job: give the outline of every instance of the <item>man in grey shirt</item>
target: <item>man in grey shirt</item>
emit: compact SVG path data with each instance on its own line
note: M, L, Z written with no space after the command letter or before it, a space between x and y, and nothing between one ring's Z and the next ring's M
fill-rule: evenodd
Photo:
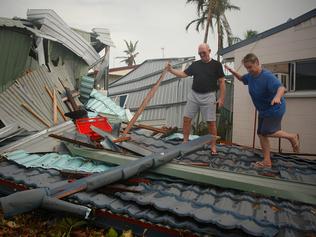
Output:
M184 78L189 76L193 76L192 90L189 92L185 109L183 121L183 129L184 143L188 142L192 120L200 110L204 121L208 122L208 129L210 133L215 136L217 135L216 122L216 103L218 103L219 108L224 105L225 89L225 81L223 69L221 63L211 58L210 53L211 51L208 45L204 43L198 46L198 50L201 60L195 61L184 71L173 69L171 65L167 63L166 69L171 73L180 78ZM215 140L213 140L211 144L211 154L216 155L217 153ZM216 95L217 85L219 85L220 93L219 99L216 102Z

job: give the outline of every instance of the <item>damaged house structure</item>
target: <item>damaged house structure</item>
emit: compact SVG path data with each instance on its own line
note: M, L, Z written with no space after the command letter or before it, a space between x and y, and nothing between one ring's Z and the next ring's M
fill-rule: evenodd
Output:
M164 72L165 59L147 60L129 73L109 86L109 97L94 88L107 69L107 56L99 58L98 53L102 48L110 47L112 43L106 30L94 29L92 33L70 28L57 14L50 10L28 10L28 20L16 19L1 19L1 52L1 74L0 113L1 117L0 140L0 204L5 217L9 217L40 208L77 215L105 228L112 227L118 230L131 229L135 236L165 237L174 236L310 236L316 235L316 161L290 155L272 154L272 169L256 169L253 163L262 159L261 151L235 145L218 145L218 155L211 156L208 142L215 137L208 135L199 137L184 145L172 131L150 125L167 125L180 127L187 89L192 81L187 79L181 80ZM168 59L175 67L184 68L195 59L193 57ZM95 79L86 76L90 67L98 71ZM134 124L135 119L149 95L144 112ZM159 88L155 87L157 79L163 79ZM124 106L134 111L134 115L125 110Z

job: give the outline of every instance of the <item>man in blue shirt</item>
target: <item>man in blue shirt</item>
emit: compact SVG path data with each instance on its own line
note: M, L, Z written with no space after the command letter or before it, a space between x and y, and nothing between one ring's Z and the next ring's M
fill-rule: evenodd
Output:
M270 145L268 137L286 138L291 142L294 152L299 152L299 138L298 134L290 133L281 130L281 121L286 109L285 100L283 96L286 90L279 80L269 71L262 68L256 55L252 54L247 54L242 61L248 73L242 76L231 68L227 66L224 67L232 73L235 77L246 85L248 85L248 90L252 100L259 114L258 119L258 127L257 132L263 152L264 159L260 162L256 162L256 168L271 168L272 164L270 157Z

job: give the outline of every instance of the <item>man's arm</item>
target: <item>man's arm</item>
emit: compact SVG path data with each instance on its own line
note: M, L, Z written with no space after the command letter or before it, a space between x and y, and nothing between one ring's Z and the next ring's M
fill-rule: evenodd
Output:
M219 85L220 95L218 101L217 99L218 107L220 108L224 106L225 93L226 91L225 78L223 77L218 79L219 81Z
M225 65L224 66L227 70L233 74L233 76L235 76L239 81L243 81L242 78L242 76L234 70L231 68Z
M282 103L281 102L281 99L285 92L286 92L286 88L284 86L280 86L277 91L276 95L275 96L271 102L271 105L278 104Z
M171 64L168 63L165 67L166 70L167 68L167 71L171 73L177 77L182 78L188 77L188 75L183 71L175 69L172 68Z

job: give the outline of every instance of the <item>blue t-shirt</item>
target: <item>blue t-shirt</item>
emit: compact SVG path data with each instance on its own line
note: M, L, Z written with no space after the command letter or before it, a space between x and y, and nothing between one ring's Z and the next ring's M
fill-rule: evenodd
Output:
M263 69L258 76L254 76L250 74L245 74L242 78L244 84L248 86L249 93L255 106L259 113L259 117L278 117L282 116L285 112L285 100L283 96L281 99L281 104L277 104L271 105L271 102L275 96L279 87L283 85L281 83L270 71Z

